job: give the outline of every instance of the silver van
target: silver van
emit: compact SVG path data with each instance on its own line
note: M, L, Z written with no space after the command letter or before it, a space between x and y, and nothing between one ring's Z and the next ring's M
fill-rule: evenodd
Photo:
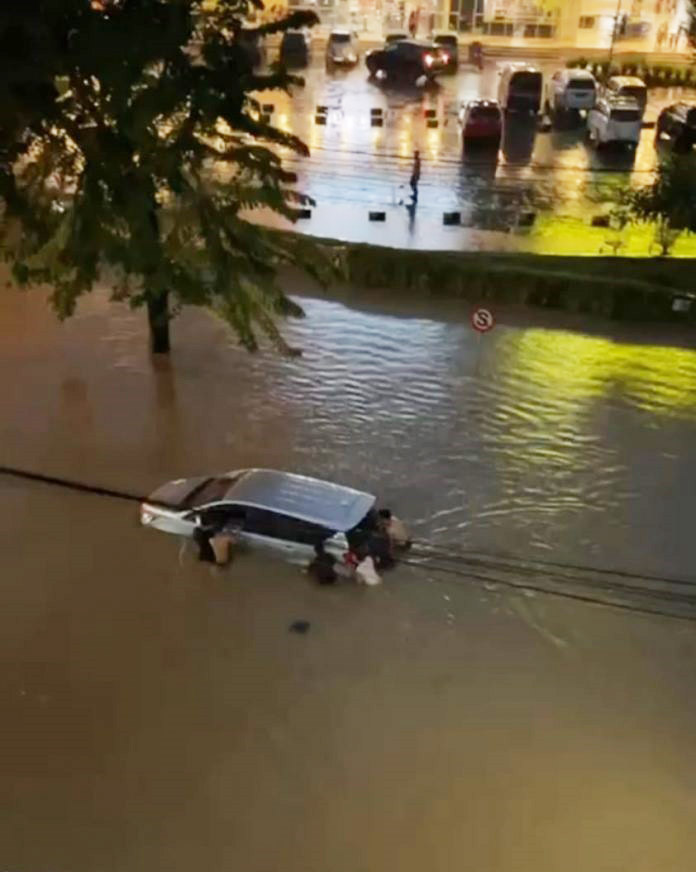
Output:
M645 112L648 100L648 92L647 87L643 81L638 77L626 76L614 76L609 78L603 92L603 96L610 100L625 99L632 99L637 103L641 111L641 119Z

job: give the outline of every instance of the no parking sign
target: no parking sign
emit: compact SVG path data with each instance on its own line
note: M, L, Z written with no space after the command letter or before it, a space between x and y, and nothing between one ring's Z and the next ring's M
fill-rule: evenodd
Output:
M495 325L495 319L492 313L488 308L478 307L472 312L471 319L472 326L478 333L485 333L491 330Z

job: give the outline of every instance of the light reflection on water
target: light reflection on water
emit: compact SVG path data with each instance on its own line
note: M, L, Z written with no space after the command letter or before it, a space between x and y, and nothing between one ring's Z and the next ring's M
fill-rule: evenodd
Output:
M252 357L235 348L226 327L202 314L188 313L176 326L172 364L152 373L139 314L113 307L107 311L98 298L85 304L81 314L62 328L66 356L86 379L85 401L102 408L92 413L96 443L80 444L79 428L69 431L70 410L60 415L58 444L69 444L76 460L100 452L100 464L113 452L135 488L148 489L161 479L201 471L259 465L293 469L372 489L412 521L418 535L461 546L530 553L541 547L579 563L591 557L613 566L646 563L657 571L667 566L677 575L691 572L682 555L688 517L696 512L693 496L674 483L694 468L696 417L696 352L649 342L638 327L619 341L551 327L500 326L480 340L471 332L467 313L429 305L430 317L407 302L397 304L399 315L388 314L391 303L374 298L356 308L325 299L302 299L307 318L286 325L287 340L305 350L302 359L285 360L266 350ZM100 373L88 359L98 337L107 369ZM57 449L52 462L64 468L67 455ZM50 387L44 367L39 392Z

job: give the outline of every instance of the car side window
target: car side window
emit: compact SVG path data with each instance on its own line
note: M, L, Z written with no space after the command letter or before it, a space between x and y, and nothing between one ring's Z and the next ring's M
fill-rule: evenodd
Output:
M267 510L249 508L244 529L249 533L266 536L277 539L311 545L330 536L333 532L320 526Z
M201 523L205 526L217 526L236 525L243 526L245 522L245 517L246 513L243 507L231 505L220 505L202 509L197 514Z

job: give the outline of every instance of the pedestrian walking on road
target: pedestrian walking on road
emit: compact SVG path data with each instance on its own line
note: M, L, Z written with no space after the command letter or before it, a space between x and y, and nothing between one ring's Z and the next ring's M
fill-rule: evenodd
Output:
M416 203L418 199L418 185L421 174L421 162L419 150L414 151L413 165L410 183L414 203Z
M417 14L415 8L409 14L408 24L408 28L411 38L415 38L416 34L417 26Z

